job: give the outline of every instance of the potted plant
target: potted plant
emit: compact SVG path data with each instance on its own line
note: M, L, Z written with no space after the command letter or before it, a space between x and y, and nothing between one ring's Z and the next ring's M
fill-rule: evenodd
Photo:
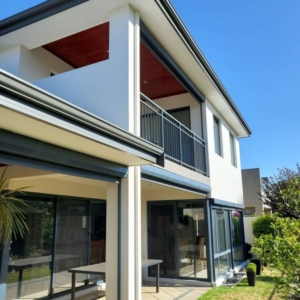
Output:
M14 176L5 176L8 169L7 165L0 176L0 248L5 244L10 242L12 233L15 237L18 235L23 236L26 230L28 230L26 222L26 217L25 208L31 208L31 206L25 201L17 197L16 194L21 193L28 187L24 187L18 188L13 190L8 188L9 182Z
M248 281L249 286L255 286L256 282L256 268L257 270L256 264L252 263L249 263L246 268L247 279Z

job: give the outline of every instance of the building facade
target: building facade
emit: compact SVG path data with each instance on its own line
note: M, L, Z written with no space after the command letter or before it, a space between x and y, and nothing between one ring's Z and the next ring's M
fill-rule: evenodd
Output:
M67 269L106 261L106 299L141 299L141 281L155 281L156 268L141 271L141 258L161 259L160 276L162 281L211 285L222 281L228 272L244 263L243 210L243 196L239 144L239 138L250 136L251 131L230 97L187 30L169 1L138 0L126 1L93 0L55 1L51 0L0 22L0 170L8 166L8 174L16 174L9 184L9 188L28 187L25 195L19 195L30 202L34 209L26 211L26 220L29 230L24 237L12 237L11 245L3 247L1 255L0 296L7 300L30 296L39 299L55 298L70 293L71 276ZM84 291L104 279L82 276L77 276L77 291Z

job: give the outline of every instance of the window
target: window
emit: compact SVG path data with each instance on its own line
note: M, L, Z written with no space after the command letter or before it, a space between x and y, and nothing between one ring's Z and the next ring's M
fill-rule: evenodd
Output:
M221 145L220 128L219 121L214 115L213 119L214 135L215 149L215 153L216 153L221 156Z
M188 107L183 107L185 108L180 108L169 110L167 110L167 112L189 129L191 129L190 120L190 108Z
M231 164L234 166L236 166L236 160L235 145L235 141L234 136L230 133L229 132L230 144L230 148L231 160Z

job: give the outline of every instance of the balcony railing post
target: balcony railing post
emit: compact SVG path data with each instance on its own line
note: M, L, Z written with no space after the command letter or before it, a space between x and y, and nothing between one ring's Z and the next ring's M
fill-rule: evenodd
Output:
M192 135L193 141L193 166L195 171L197 169L196 165L196 161L197 149L196 150L197 144L194 134Z
M161 142L161 146L164 150L165 141L164 130L164 122L163 111L164 110L160 109L160 119L161 127L160 125L161 131L161 137L160 135Z
M183 150L182 139L182 130L180 122L179 125L179 130L180 146L179 148L180 152L180 162L182 166L183 160L183 156L182 158L183 154Z

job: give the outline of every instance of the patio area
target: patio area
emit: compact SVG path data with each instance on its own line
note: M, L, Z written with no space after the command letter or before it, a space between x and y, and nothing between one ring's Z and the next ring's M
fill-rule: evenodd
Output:
M154 286L143 285L142 290L142 299L145 300L197 300L200 296L204 294L212 288L210 287L191 287L176 285L160 286L160 290L159 293L156 293L156 287ZM99 291L80 297L76 298L76 300L105 300L105 292L101 291Z

